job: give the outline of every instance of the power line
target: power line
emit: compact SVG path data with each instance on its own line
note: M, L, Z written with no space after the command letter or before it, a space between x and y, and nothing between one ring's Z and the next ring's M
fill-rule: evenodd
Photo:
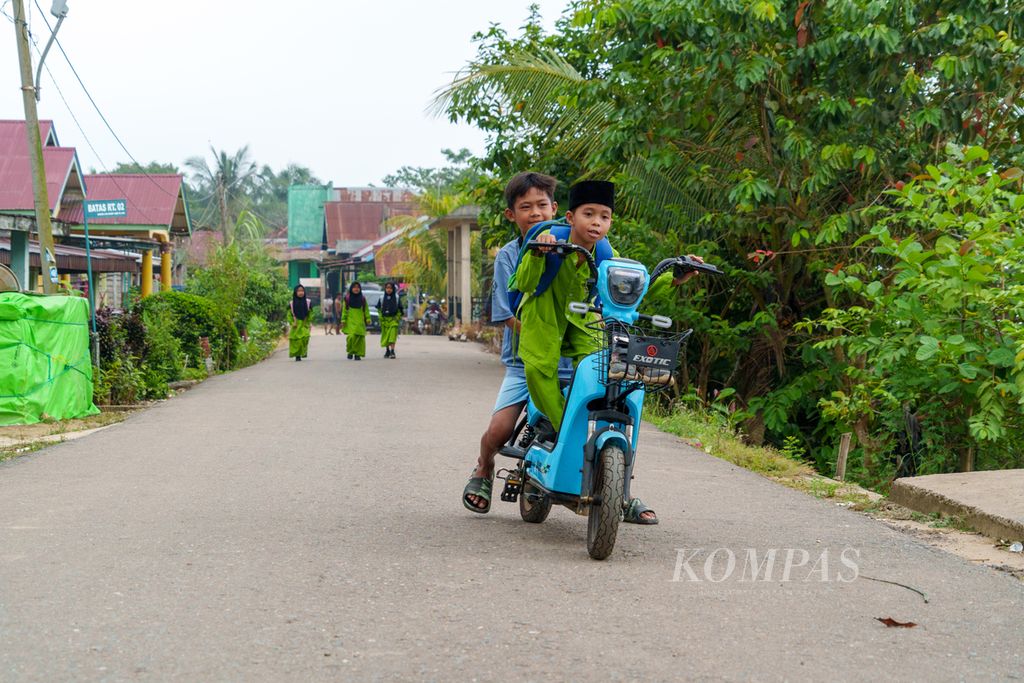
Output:
M108 130L121 148L136 165L141 170L144 166L132 155L109 123L85 85L64 49L59 39L53 37L55 42L68 65L90 102ZM152 178L147 172L141 171L142 175L148 178L160 191L169 196L178 196L169 192ZM50 25L45 13L39 5L38 0L34 0L34 4L39 10L43 19L47 26L52 31Z
M108 130L125 153L139 169L139 173L145 177L167 196L177 198L177 194L169 192L162 186L148 173L144 169L143 165L134 157L114 130L100 109L75 68L60 41L55 36L54 41L83 91ZM63 94L58 87L50 69L46 66L47 71L64 104L90 149L96 157L107 174L112 175L110 171L92 144ZM52 28L37 0L33 0L45 23L52 33ZM14 18L7 14L4 8L10 0L4 0L4 4L0 6L0 12L14 24ZM38 54L39 52L38 43L30 30L28 33ZM121 192L128 196L115 178L110 178ZM141 208L136 206L142 214L148 220L152 221ZM202 201L201 197L193 201ZM236 179L235 184L242 179Z
M48 66L44 62L44 68L51 80L56 91L87 145L104 170L109 176L119 191L125 195L126 201L128 198L128 194L117 181L116 177L111 174L101 155L96 150L64 95ZM143 208L132 202L144 219L155 225L158 224ZM37 42L32 41L38 55L39 51Z
M112 174L100 155L95 148L92 143L59 86L56 79L50 70L48 65L44 63L44 67L53 84L56 91L87 145L106 173L114 184L127 200L128 194L118 182L114 174ZM144 219L155 225L160 224L151 217L143 208L138 206L136 202L131 202L139 212ZM41 56L41 52L38 45L38 41L32 32L28 30L28 26L26 22L26 32L37 54ZM10 0L5 0L0 7L0 14L2 14L12 23L16 24L16 20L5 11L6 6ZM168 192L143 170L142 175L144 175L163 192L169 196L178 197ZM95 108L97 106L87 91L86 93ZM136 160L128 154L141 170L141 164ZM83 89L86 88L79 77L79 82ZM64 55L70 67L71 65L65 53ZM97 107L97 111L103 119L102 114ZM61 48L62 55L64 53L63 48ZM124 148L118 139L119 144ZM46 22L48 27L50 23ZM38 8L38 0L36 4ZM107 123L105 119L103 123ZM107 126L109 130L109 124Z

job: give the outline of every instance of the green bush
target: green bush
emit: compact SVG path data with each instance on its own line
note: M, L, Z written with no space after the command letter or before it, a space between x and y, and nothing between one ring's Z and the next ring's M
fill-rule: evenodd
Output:
M207 378L207 373L205 368L199 368L185 367L182 373L182 380L201 381Z
M262 361L274 351L283 333L281 326L275 323L269 323L254 315L247 323L248 339L242 342L239 350L236 367L245 367Z
M950 160L925 167L927 172L889 193L895 205L861 240L886 267L852 262L825 276L835 307L827 309L814 324L828 334L815 346L829 352L834 375L843 381L819 404L824 418L858 435L867 469L892 455L908 412L917 414L921 422L924 448L916 470L925 474L961 469L997 469L1024 466L1020 448L1024 434L1024 334L1019 323L1024 316L1024 197L1017 180L1023 173L1014 167L1001 173L989 163L989 152L979 147L949 148Z
M164 395L167 390L167 383L180 380L184 362L181 350L181 342L175 334L175 323L171 311L161 308L155 308L142 314L145 325L147 346L144 362L146 368L154 373L154 381L162 382Z
M239 336L232 322L205 297L181 292L168 291L143 299L136 308L142 315L167 312L172 322L168 329L180 344L180 351L186 358L188 367L202 367L205 356L200 345L200 338L207 337L216 366L222 369L231 369L239 344Z
M96 330L99 340L101 364L105 364L117 358L125 356L143 357L148 351L145 325L141 316L134 313L116 314L109 308L105 307L99 309L96 314Z
M116 405L131 404L146 396L147 390L143 371L138 368L131 356L123 355L112 359L104 364L99 371L94 372L94 402L101 405Z
M208 298L216 308L231 320L240 334L254 316L269 321L284 321L291 294L286 278L280 266L258 245L243 246L235 242L227 246L219 248L211 258L208 266L194 272L187 283L187 292Z

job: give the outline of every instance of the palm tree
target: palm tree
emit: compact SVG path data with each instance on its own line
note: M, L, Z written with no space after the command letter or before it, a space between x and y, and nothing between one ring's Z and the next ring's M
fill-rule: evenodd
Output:
M694 243L703 239L722 240L715 224L700 219L730 205L726 172L736 169L735 151L760 133L760 112L742 108L721 112L712 127L673 139L652 139L648 133L649 147L607 154L617 126L613 93L597 78L587 78L561 55L544 48L510 53L499 64L472 63L456 76L452 83L435 94L434 112L495 111L514 122L507 125L529 153L543 160L575 163L590 177L622 180L622 213L647 225L651 242L669 246L667 252L681 242ZM758 369L766 358L782 356L783 338L765 337L762 345L769 350L758 355L760 347L747 354L755 361L742 367ZM742 259L749 247L742 235L728 244ZM751 156L743 165L749 168L768 163ZM699 368L709 367L709 351L701 357ZM699 392L706 394L706 375L700 375ZM671 227L680 223L680 216L685 217L686 231ZM765 391L751 389L747 394L756 395ZM760 377L753 369L749 375Z
M624 212L656 222L666 217L662 207L674 207L688 216L694 223L710 209L723 205L725 197L721 188L689 182L686 170L708 164L715 168L725 168L738 146L756 132L757 120L747 121L743 115L721 118L700 140L687 143L665 140L658 143L670 148L675 160L671 165L651 163L645 154L637 154L615 165L599 159L606 144L606 134L615 123L613 103L609 98L596 100L586 94L600 81L586 78L568 61L552 50L540 48L534 52L520 51L511 55L501 64L471 63L446 87L437 91L432 107L434 113L441 114L469 102L485 103L516 115L523 122L523 129L537 134L537 147L544 149L547 156L575 161L592 177L612 177L621 172L631 181L623 202Z
M212 166L205 158L197 156L186 159L185 166L194 172L194 177L201 191L211 198L215 198L217 210L220 216L220 227L226 245L233 239L234 227L230 216L240 214L240 205L246 197L246 192L252 189L258 177L257 165L250 158L248 144L231 155L224 151L217 151L212 145L210 149L214 162Z
M569 102L578 103L585 100L578 96L596 82L582 76L574 66L554 51L541 49L533 53L523 51L511 55L504 64L490 64L472 63L457 75L451 84L436 93L432 108L435 114L445 113L452 106L469 101L486 102L518 115L526 127L541 134L541 144L556 154L586 163L602 146L603 134L611 122L614 110L612 103L606 100L588 104L565 106Z
M443 191L425 192L417 198L422 216L397 216L387 221L388 227L393 230L402 230L402 234L381 248L381 254L403 248L409 257L396 265L395 272L407 282L433 294L441 294L447 290L447 260L448 240L446 231L431 227L432 222L451 213L456 209L472 202L471 196L463 193L447 193ZM473 273L472 282L475 290L479 290L480 260L475 258L472 262ZM480 232L471 234L471 253L476 253L480 247Z
M409 257L395 265L395 274L401 276L404 281L417 286L422 291L438 294L447 290L447 236L444 231L430 229L428 217L398 216L388 220L390 228L404 231L401 235L381 248L381 254L396 250L404 250Z

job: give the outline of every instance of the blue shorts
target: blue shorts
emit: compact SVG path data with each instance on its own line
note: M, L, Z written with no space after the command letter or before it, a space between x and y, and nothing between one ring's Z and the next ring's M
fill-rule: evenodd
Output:
M529 397L524 368L507 368L498 394L493 412L496 413L505 408L518 404L523 404L527 402Z

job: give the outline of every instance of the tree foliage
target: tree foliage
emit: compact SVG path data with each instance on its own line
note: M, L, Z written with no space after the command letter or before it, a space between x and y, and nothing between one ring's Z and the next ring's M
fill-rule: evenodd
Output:
M925 471L943 471L978 458L987 466L1011 466L1019 461L1020 434L1024 433L1024 335L1020 323L1024 316L1024 199L1013 179L1020 171L996 175L984 149L971 146L964 154L954 148L952 160L928 167L925 173L899 190L891 190L897 209L881 218L861 240L888 263L884 271L853 263L825 276L838 306L825 310L813 325L827 333L814 347L833 351L846 362L830 397L821 401L824 417L858 432L863 443L879 451L890 444L876 442L878 432L898 433L901 426L892 419L906 406L920 417L931 452L945 455L926 464Z
M193 221L200 225L216 224L227 243L238 237L264 237L269 229L278 229L287 225L288 187L297 184L320 184L319 180L309 168L296 164L290 164L280 171L275 171L268 165L258 166L251 156L247 145L231 153L211 147L211 160L197 155L189 158L184 164L192 173L189 197ZM235 217L255 219L246 224ZM253 228L259 228L259 235L253 235Z
M826 324L839 321L834 312L860 305L875 319L906 315L865 285L899 276L900 256L870 241L880 239L880 227L910 220L899 189L916 182L916 196L925 197L929 166L951 179L978 169L948 156L976 146L988 149L992 174L1019 166L1024 152L1024 115L1019 104L1024 84L1024 49L1019 35L1022 0L814 0L786 3L776 0L577 0L549 36L532 20L517 38L495 26L478 36L478 56L438 98L450 118L470 121L489 134L480 189L497 233L501 180L522 169L543 170L569 182L585 176L616 179L622 203L611 235L624 253L649 262L675 253L698 252L726 267L727 285L704 282L665 304L668 312L696 328L684 371L684 386L705 402L727 390L736 418L752 441L796 439L828 470L839 432L856 424L867 479L878 481L891 470L883 456L893 448L904 401L921 395L908 388L893 401L874 401L868 422L839 406L833 392L850 390L857 359ZM993 444L992 400L983 419L980 395L976 402L951 402L941 420L958 423L966 440L948 444L935 420L927 426L932 461L945 464L963 448L985 449ZM1004 405L1006 438L1024 439ZM859 291L845 285L847 276L865 280ZM934 217L919 206L918 225ZM947 384L936 379L926 385L938 391ZM920 243L925 252L936 247L927 239ZM984 210L997 214L1000 200Z
M212 163L202 156L189 157L184 164L194 172L194 181L200 194L214 202L208 206L215 207L225 245L234 239L234 226L233 217L238 215L245 206L247 195L254 190L258 176L257 165L250 157L247 144L232 154L217 150L211 146Z
M477 187L483 180L468 150L462 149L457 153L445 148L442 152L451 165L440 168L403 167L383 180L387 185L405 187L417 191L418 216L396 216L388 221L389 229L402 231L399 237L383 246L381 254L400 250L406 257L396 265L395 271L404 281L417 287L420 292L441 297L447 289L448 240L446 231L432 226L434 221L465 205L474 204L479 193ZM480 259L472 259L473 277L473 295L478 297L480 290ZM480 236L477 232L471 236L471 251L479 252Z
M253 317L271 322L272 327L279 330L284 320L291 294L283 269L267 254L261 243L236 241L228 245L220 245L211 256L207 266L194 272L187 283L187 292L207 298L224 317L232 322L239 333L243 333Z
M472 153L464 148L457 152L446 148L441 151L449 165L439 168L404 166L395 172L384 177L383 181L386 186L405 188L420 194L432 193L437 195L475 185L479 176L472 165Z

